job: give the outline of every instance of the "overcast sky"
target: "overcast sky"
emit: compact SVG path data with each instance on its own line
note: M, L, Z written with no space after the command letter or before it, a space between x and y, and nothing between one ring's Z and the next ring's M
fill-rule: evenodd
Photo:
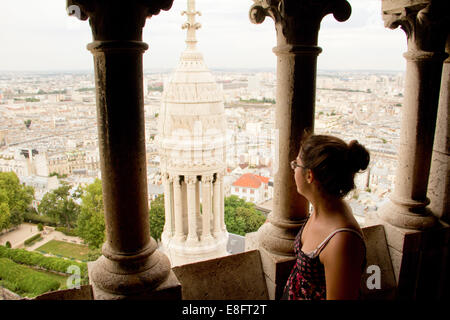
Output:
M66 0L0 0L0 70L23 71L93 70L92 54L85 47L92 39L89 23L66 15ZM384 28L381 16L381 0L349 0L353 10L351 18L343 23L336 22L332 15L328 15L322 22L318 45L324 48L318 59L318 69L323 70L405 70L406 63L402 55L406 50L406 37L401 29L391 30ZM203 13L197 19L203 26L197 33L198 47L204 55L207 65L211 68L276 68L276 58L272 51L276 43L275 30L273 20L268 18L261 25L254 25L249 21L248 14L253 0L197 0L197 9ZM173 68L177 66L180 54L185 48L185 30L181 30L181 24L187 19L179 13L186 8L187 0L175 0L172 8L169 12L164 11L148 20L144 30L144 40L150 47L144 57L144 69Z

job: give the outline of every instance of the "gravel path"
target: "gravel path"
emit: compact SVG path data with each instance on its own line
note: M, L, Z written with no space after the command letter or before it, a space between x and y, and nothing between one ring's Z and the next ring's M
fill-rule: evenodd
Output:
M24 248L28 250L28 251L32 251L48 242L52 240L57 240L79 244L83 244L83 240L77 237L68 236L58 231L55 231L54 228L48 227L44 227L44 229L41 233L43 239L39 241L28 247L24 247L24 241L35 235L39 233L37 225L32 224L28 223L24 223L19 225L17 229L6 233L0 236L0 245L5 245L8 240L11 244L12 248Z

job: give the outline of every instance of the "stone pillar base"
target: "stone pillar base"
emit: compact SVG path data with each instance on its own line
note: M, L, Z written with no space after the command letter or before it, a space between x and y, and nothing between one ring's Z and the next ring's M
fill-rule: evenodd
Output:
M260 254L267 287L269 298L271 300L279 300L282 296L285 285L296 260L296 256L286 256L274 254L261 246L259 240L261 229L256 232L246 234L245 241L245 251L258 250Z
M450 245L450 226L442 222L436 223L435 227L425 230L416 230L400 228L393 225L380 218L376 212L367 213L365 225L370 226L380 224L384 226L387 243L398 288L397 291L399 299L441 299L449 296L450 291L449 286L450 278L447 271L450 266L450 257L449 253Z
M277 255L269 252L260 246L259 251L261 258L264 273L269 297L270 300L279 300L282 296L285 285L291 271L296 260L294 256L290 257Z
M155 288L150 288L146 290L134 293L129 295L125 295L117 294L106 291L98 286L92 279L92 272L96 262L89 262L88 265L89 282L92 287L93 297L94 300L181 300L181 285L177 278L172 270L170 270L169 274L165 281L161 283ZM112 273L111 276L115 276Z

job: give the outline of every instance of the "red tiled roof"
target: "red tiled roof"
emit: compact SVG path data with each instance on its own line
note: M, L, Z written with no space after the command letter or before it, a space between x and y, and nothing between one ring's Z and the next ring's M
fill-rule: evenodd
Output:
M262 182L265 184L268 184L269 180L269 178L267 177L256 175L256 177L258 177L261 181Z
M245 173L247 174L244 174L231 185L233 186L249 188L253 188L255 189L260 187L262 183L267 184L269 180L269 178L264 177L256 175L249 173Z

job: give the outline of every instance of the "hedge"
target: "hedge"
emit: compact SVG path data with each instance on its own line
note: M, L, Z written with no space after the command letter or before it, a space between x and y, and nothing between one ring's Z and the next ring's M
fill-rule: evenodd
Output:
M9 249L3 246L0 246L0 258L7 258L17 263L23 264L31 266L36 266L51 271L66 273L69 266L74 265L78 266L81 271L81 277L87 281L87 264L61 258L52 257L48 257L41 254L37 252L32 252L22 249Z
M56 227L55 230L61 232L66 235L69 236L77 236L76 229L69 229L66 227Z
M24 245L27 246L31 245L33 243L39 239L40 237L42 240L41 234L39 233L35 235L28 239L24 241Z
M57 290L60 286L59 282L44 274L39 273L24 266L18 264L6 258L0 258L0 277L3 281L2 284L16 292L22 295L29 295L36 296L51 291Z
M24 215L24 221L27 222L37 224L41 223L45 225L52 226L56 226L56 222L51 218L47 216L41 216L41 215L29 212L25 212Z

